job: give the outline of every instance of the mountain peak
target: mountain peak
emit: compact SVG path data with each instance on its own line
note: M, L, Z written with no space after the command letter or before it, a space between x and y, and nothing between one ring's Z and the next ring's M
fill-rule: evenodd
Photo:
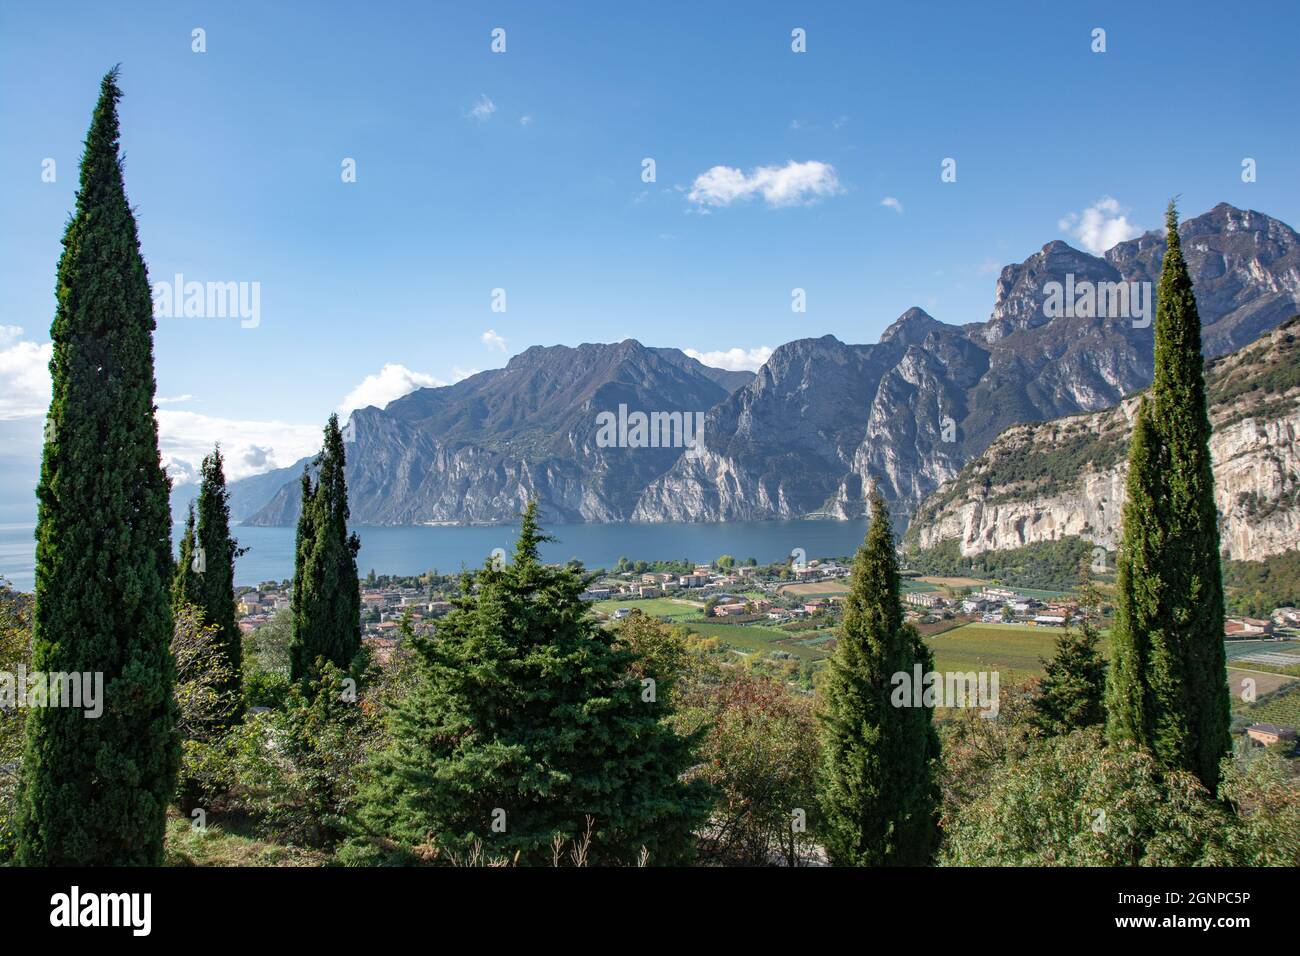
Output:
M904 345L919 344L934 329L943 327L945 324L935 319L922 309L914 306L908 309L883 332L880 339L882 343L896 340Z

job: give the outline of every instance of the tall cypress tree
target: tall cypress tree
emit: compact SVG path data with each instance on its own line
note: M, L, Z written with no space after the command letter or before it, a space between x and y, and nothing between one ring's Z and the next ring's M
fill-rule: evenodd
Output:
M435 635L414 637L420 679L394 714L392 747L375 762L360 816L363 835L373 842L389 841L408 850L434 841L446 851L463 853L479 840L486 854L529 864L550 864L554 835L579 841L592 817L592 863L635 863L644 846L653 865L682 862L693 846L692 831L704 821L710 802L707 785L680 779L693 763L690 740L675 733L667 724L669 699L649 692L636 671L647 664L618 644L617 635L596 622L580 596L587 581L576 568L541 564L535 503L529 503L511 563L488 562L466 585L452 612L438 622Z
M291 679L299 683L317 677L316 659L322 658L343 670L350 668L361 647L360 594L356 558L360 545L356 535L348 533L349 510L345 477L345 447L336 414L331 416L325 429L323 450L314 463L318 474L315 483L305 468L302 480L302 507L297 531L293 616L294 626L290 649Z
M168 479L160 462L154 402L153 317L150 287L118 155L117 69L105 75L82 158L75 212L66 229L58 271L56 315L52 325L52 398L39 482L33 656L34 671L103 674L103 714L95 719L67 706L34 708L28 716L20 813L20 862L26 865L120 865L161 863L166 805L173 792L178 761L173 693L174 669L169 647L172 627L168 585L172 570Z
M225 661L227 679L223 685L212 689L230 702L229 720L236 723L241 715L240 679L242 664L242 639L236 620L233 586L235 560L241 552L231 535L228 499L221 452L218 447L202 461L196 523L195 508L191 503L172 587L174 608L182 602L193 605L201 611L204 625L217 627L215 639Z
M904 623L895 545L887 510L878 492L872 491L871 520L865 542L857 551L837 644L826 675L822 721L823 764L820 790L823 824L822 840L834 864L867 866L927 864L937 844L937 814L939 795L933 775L940 745L932 722L933 708L916 699L911 706L893 706L893 675L906 674L910 683L915 665L920 664L924 673L933 670L933 658L914 628Z
M1203 368L1199 316L1177 229L1176 210L1171 202L1167 216L1167 242L1157 297L1153 385L1140 406L1130 447L1128 489L1118 567L1116 617L1112 638L1112 663L1107 693L1109 737L1115 740L1134 740L1150 748L1164 768L1192 771L1212 793L1217 790L1220 760L1231 749L1223 629L1224 603Z

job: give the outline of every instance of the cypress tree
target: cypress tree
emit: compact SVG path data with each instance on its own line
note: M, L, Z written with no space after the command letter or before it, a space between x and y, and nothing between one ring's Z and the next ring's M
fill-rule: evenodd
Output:
M346 455L337 416L332 414L325 429L323 451L313 462L318 474L314 484L307 468L302 477L302 506L297 531L293 601L294 628L290 648L290 677L295 682L313 681L317 675L317 661L320 657L342 670L351 668L361 647L360 594L356 558L360 545L356 535L348 533L349 510L344 472Z
M242 666L242 638L236 620L233 590L235 560L242 552L231 535L228 499L221 452L218 447L202 461L196 520L194 503L190 506L172 587L174 611L183 604L193 605L201 611L203 625L216 627L215 641L225 661L223 685L212 689L231 702L230 722L238 722L241 716L240 678Z
M1213 794L1217 788L1220 760L1230 750L1229 715L1223 635L1224 603L1203 368L1199 317L1177 230L1177 215L1171 202L1167 216L1167 246L1157 296L1153 385L1139 408L1130 448L1128 490L1118 567L1116 617L1112 638L1112 664L1107 693L1109 738L1117 741L1132 740L1150 748L1163 768L1192 771Z
M433 842L446 852L465 854L479 842L485 855L541 865L552 863L553 839L580 841L591 817L592 835L588 859L596 864L635 863L644 846L653 865L675 864L687 857L710 802L706 785L680 779L692 764L691 741L670 729L668 697L649 693L637 671L651 664L618 643L617 634L600 626L580 597L587 579L571 566L548 567L539 560L539 544L547 539L538 528L535 503L528 504L511 563L489 562L466 585L432 636L414 636L419 677L411 694L398 704L391 727L393 744L374 764L359 817L362 842L395 844L409 851Z
M892 695L894 674L905 674L910 684L915 664L925 673L933 670L933 657L914 628L904 623L896 550L887 510L878 492L871 495L871 521L864 545L857 550L837 644L826 675L821 726L823 761L820 789L823 825L822 840L833 863L844 866L923 865L929 862L937 844L938 789L933 777L940 745L932 721L933 707L914 700L911 706L894 706Z
M154 403L153 314L149 282L124 184L118 149L117 69L105 75L82 157L75 212L66 227L57 278L57 310L52 326L52 398L39 482L33 654L33 671L102 674L104 712L96 719L68 706L34 707L28 715L20 811L19 861L25 865L126 865L162 862L166 807L174 788L179 754L175 732L174 669L169 649L172 627L168 585L172 572L168 479L160 461Z

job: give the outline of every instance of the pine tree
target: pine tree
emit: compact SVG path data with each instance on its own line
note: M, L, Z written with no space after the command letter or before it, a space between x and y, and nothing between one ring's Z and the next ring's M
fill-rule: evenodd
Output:
M1080 591L1083 619L1078 628L1068 630L1056 639L1054 657L1045 664L1045 675L1040 682L1038 695L1034 700L1034 725L1045 734L1056 736L1103 723L1105 719L1106 662L1099 649L1099 634L1095 623L1100 612L1101 596L1093 582L1086 576Z
M76 210L65 231L57 281L58 306L52 326L52 396L39 483L33 657L35 671L102 674L104 712L96 719L68 706L33 708L28 716L21 801L19 861L25 865L108 865L159 864L162 858L166 807L174 789L179 754L175 730L174 671L169 649L172 627L168 585L172 572L168 479L160 463L154 403L153 316L150 286L124 184L118 149L117 69L105 75L82 157Z
M1199 317L1177 230L1177 215L1171 202L1167 218L1168 241L1157 296L1153 385L1139 408L1130 448L1128 489L1118 567L1116 617L1112 638L1112 662L1107 694L1107 724L1110 740L1132 740L1150 748L1163 768L1192 771L1212 793L1217 789L1220 761L1230 747L1226 665L1222 631L1224 614L1217 513L1214 499Z
M904 624L896 550L887 510L878 492L871 493L871 524L864 544L857 552L836 647L826 674L821 732L823 756L821 791L823 842L833 863L840 865L925 865L937 846L938 790L933 776L940 745L932 721L933 707L914 700L915 706L894 706L891 696L894 674L904 674L910 682L917 663L925 674L933 670L933 657L913 627Z
M567 842L581 839L590 816L593 830L589 858L592 863L635 863L643 846L652 864L673 864L686 857L710 803L705 785L679 779L692 763L691 740L677 735L667 724L669 704L636 675L637 658L593 618L580 596L588 580L572 567L542 565L535 503L529 503L511 563L489 562L467 582L451 613L439 621L434 635L414 638L420 676L412 693L399 704L392 727L393 744L374 765L360 816L363 838L409 849L434 843L447 853L465 853L480 841L485 855L531 864L550 865L556 835Z
M360 545L356 535L348 533L349 508L347 498L344 445L336 414L331 416L325 429L323 450L314 463L318 475L314 484L306 468L302 477L302 507L298 525L293 596L294 631L290 648L292 681L303 682L317 678L317 660L322 658L342 670L351 669L361 648L360 593L356 559Z
M242 553L231 536L228 499L220 447L202 461L196 523L195 506L191 503L180 548L180 556L172 583L173 612L188 603L201 611L203 625L216 627L215 642L224 657L224 686L214 688L215 692L233 703L228 719L233 723L241 718L240 678L242 667L242 636L237 624L233 591L235 559Z

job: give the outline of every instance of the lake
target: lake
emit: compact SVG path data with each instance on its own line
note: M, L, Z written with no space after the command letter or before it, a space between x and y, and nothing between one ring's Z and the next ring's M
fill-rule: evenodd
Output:
M578 524L546 526L544 530L558 539L542 546L543 559L554 563L575 558L588 567L611 567L621 555L633 560L684 560L707 563L726 553L740 560L752 557L763 563L786 559L794 548L803 548L806 559L852 555L865 536L867 520L842 521L801 519L792 521L640 524ZM416 574L431 570L447 573L481 565L496 547L510 553L519 527L505 525L485 527L355 527L362 546L358 561L359 573ZM293 575L295 528L236 526L233 536L250 551L236 562L236 585L254 585L265 580L283 580ZM34 587L34 524L0 524L0 575L20 590L29 591ZM174 539L178 541L183 525L174 526Z

